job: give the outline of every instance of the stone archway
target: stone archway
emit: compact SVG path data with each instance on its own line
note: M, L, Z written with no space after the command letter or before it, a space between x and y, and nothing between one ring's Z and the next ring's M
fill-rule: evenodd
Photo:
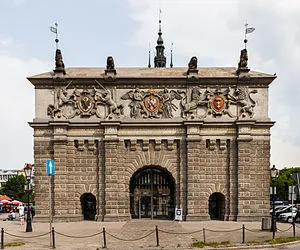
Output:
M216 192L209 196L209 214L211 219L214 220L224 220L225 214L225 197L222 193Z
M174 219L175 207L175 181L172 175L166 169L156 166L147 166L140 169L133 174L130 181L130 212L132 218L140 218L163 219Z
M91 193L84 193L80 198L81 203L82 211L84 218L84 220L95 220L96 212L96 197Z

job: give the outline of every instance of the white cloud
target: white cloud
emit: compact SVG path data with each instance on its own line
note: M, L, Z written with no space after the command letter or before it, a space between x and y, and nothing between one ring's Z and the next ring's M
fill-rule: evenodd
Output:
M29 127L28 122L34 118L34 88L26 78L31 75L46 71L48 71L50 67L48 63L33 59L26 61L16 58L0 55L0 66L1 70L0 81L1 90L2 94L0 99L1 113L1 142L0 146L1 156L1 161L6 164L0 168L9 169L19 169L23 167L25 162L33 162L33 129Z
M175 1L138 1L130 0L130 4L132 12L130 16L140 24L132 41L143 48L151 40L153 49L156 44L158 25L158 10L162 7L162 30L167 54L170 41L174 42L174 52L176 57L181 59L180 63L175 61L175 65L186 66L190 57L196 54L199 66L237 66L240 51L243 47L244 31L244 26L246 19L250 26L256 28L255 32L248 35L248 41L247 45L249 56L249 67L253 70L272 74L276 72L278 77L270 86L269 96L270 112L271 119L277 121L272 131L272 162L278 162L282 167L286 165L300 165L299 149L300 141L299 129L300 125L298 114L300 99L300 86L298 82L300 78L299 64L300 58L300 18L299 14L300 8L300 2L291 0L283 1L260 0L248 1L220 1L216 0L206 1L179 0Z

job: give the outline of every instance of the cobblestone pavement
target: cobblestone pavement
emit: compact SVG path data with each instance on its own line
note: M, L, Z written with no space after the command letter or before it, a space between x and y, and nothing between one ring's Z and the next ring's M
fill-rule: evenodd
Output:
M261 222L223 222L219 221L183 222L156 220L133 220L126 222L103 222L85 221L79 222L57 223L52 224L56 231L55 236L56 249L73 249L92 250L101 249L104 245L102 232L104 227L106 231L106 237L107 249L192 249L192 239L204 240L203 228L205 228L205 238L206 242L217 242L228 241L232 244L237 245L237 249L240 249L247 244L241 244L242 240L242 226L245 225L245 241L249 243L252 242L262 242L272 238L272 233L268 231L261 231ZM50 244L50 235L49 233L50 227L49 223L32 223L33 232L25 232L26 225L20 225L20 221L3 221L1 218L0 227L4 229L4 243L17 241L25 242L25 245L20 247L6 247L5 249L17 250L22 249L29 249L33 250L42 249L51 249ZM288 237L292 236L293 232L290 224L278 223L278 231L275 237ZM158 225L159 247L156 247L156 235L155 228ZM296 235L300 236L300 223L296 228ZM44 236L39 236L43 234L48 234ZM86 238L84 236L92 236ZM141 237L142 239L135 241Z

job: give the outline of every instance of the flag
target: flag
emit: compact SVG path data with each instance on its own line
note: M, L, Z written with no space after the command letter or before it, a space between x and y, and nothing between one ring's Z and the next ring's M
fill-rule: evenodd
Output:
M50 31L56 34L57 34L57 28L56 28L52 26L50 27Z
M248 28L246 28L246 32L245 30L246 34L247 34L251 33L256 29L252 27Z

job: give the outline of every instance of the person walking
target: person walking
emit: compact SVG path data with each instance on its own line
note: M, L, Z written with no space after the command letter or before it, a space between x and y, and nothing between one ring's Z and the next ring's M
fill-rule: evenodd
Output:
M300 219L300 206L298 203L296 206L296 214L293 220L294 224L299 217Z
M20 224L23 225L24 225L24 207L22 203L18 208L19 208L19 212Z

